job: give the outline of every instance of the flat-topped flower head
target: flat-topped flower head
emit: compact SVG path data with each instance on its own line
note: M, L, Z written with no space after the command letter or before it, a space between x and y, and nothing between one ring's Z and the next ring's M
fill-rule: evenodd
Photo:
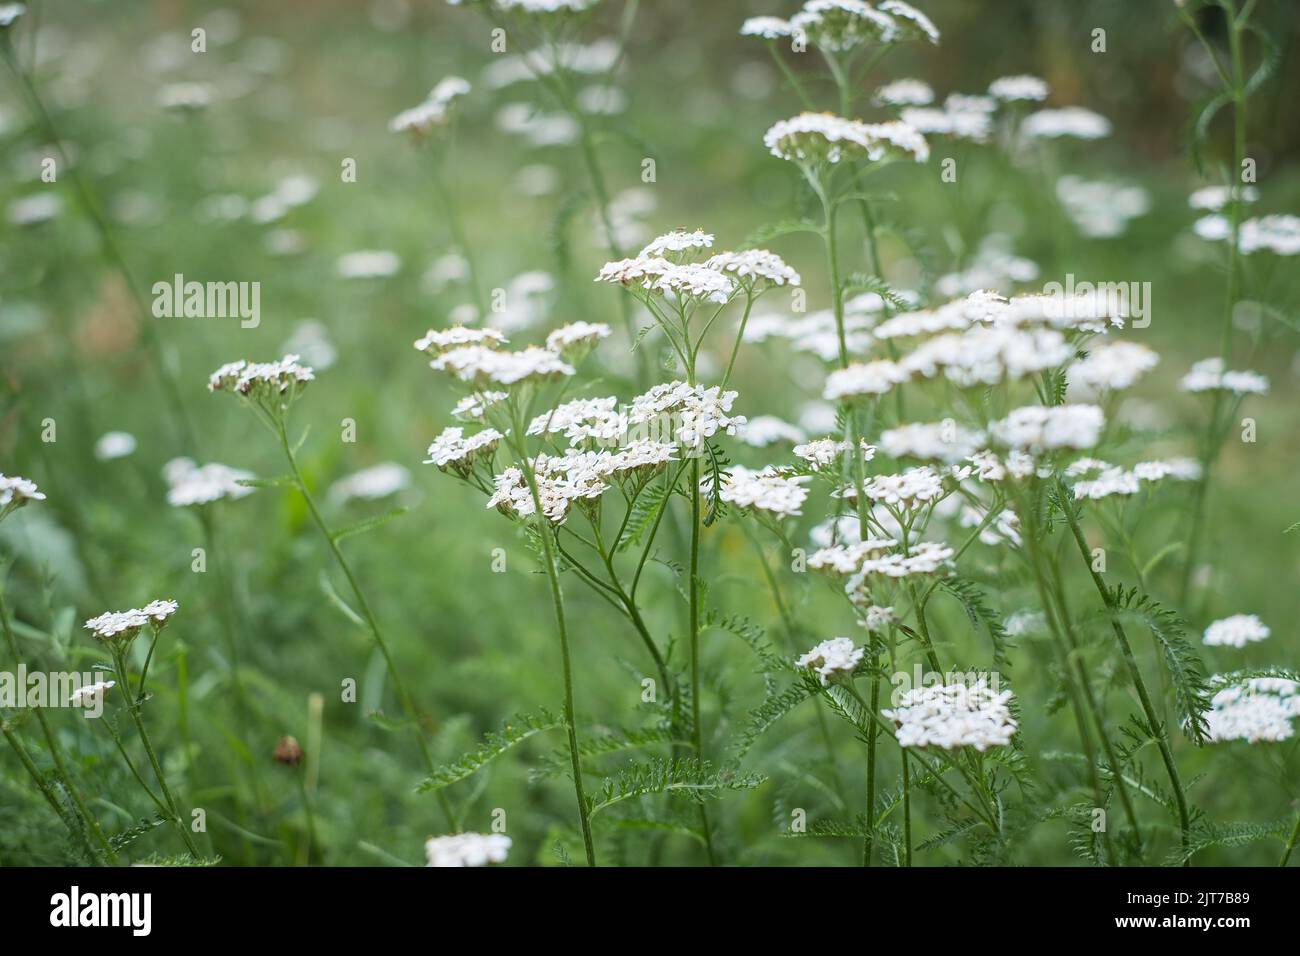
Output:
M739 252L723 252L709 258L704 264L708 268L733 275L745 289L753 291L769 286L798 286L801 281L800 275L779 256L765 249L752 249Z
M452 348L438 354L430 363L430 367L438 371L446 371L462 382L471 383L477 390L492 385L512 386L537 383L574 375L575 369L553 351L532 345L520 351L500 351L484 345L466 345Z
M801 428L776 416L760 415L749 419L745 425L738 429L736 436L742 442L753 447L760 448L783 442L798 443L806 440L806 434Z
M1047 407L1041 406L1026 406L1014 410L1004 419L994 422L990 427L991 436L1000 444L1012 449L1033 454L1067 448L1080 449L1092 448L1097 444L1104 421L1102 410L1096 405L1076 404Z
M875 102L883 106L904 107L927 106L935 100L934 90L926 83L918 79L905 78L893 81L879 88L874 96Z
M826 437L801 443L793 448L793 454L807 462L817 471L838 463L853 445L849 442ZM877 448L861 439L860 444L863 462L871 461Z
M594 7L601 0L494 0L496 6L505 11L522 13L539 16L573 14L585 12Z
M398 133L408 133L417 141L422 140L430 135L435 129L445 126L450 118L450 112L445 104L430 100L425 100L416 106L403 111L392 118L389 124L390 131Z
M880 449L893 458L911 458L948 464L954 464L967 458L980 449L985 441L984 433L965 428L950 420L932 423L908 423L883 431L880 438Z
M1021 126L1021 134L1030 139L1052 139L1063 138L1100 139L1110 135L1112 125L1108 119L1094 112L1081 107L1068 107L1059 109L1043 109L1027 116Z
M410 483L410 471L396 462L384 462L357 471L335 481L328 489L327 496L332 502L347 503L355 500L374 501L390 497L406 489Z
M504 436L494 429L488 428L468 437L464 437L464 429L459 427L448 427L428 446L426 464L433 464L444 472L449 470L465 478L472 472L475 462L485 456L489 458Z
M1033 75L1014 75L998 78L991 83L988 91L990 96L1005 102L1028 101L1041 101L1047 99L1049 88L1045 80Z
M861 570L867 560L881 553L896 547L899 543L896 539L869 537L864 540L855 540L829 545L818 549L808 556L808 566L813 569L827 571L842 575L851 575ZM856 523L858 518L852 516L851 520Z
M1011 691L994 692L982 678L973 683L958 682L907 690L893 709L881 711L883 715L895 723L898 742L902 747L922 747L933 746L948 750L972 746L978 751L1010 744L1018 726L1010 711Z
M671 295L681 299L725 304L740 288L739 284L726 274L700 263L675 262L660 256L639 256L635 258L608 262L601 269L595 281L621 284L638 293L643 299L652 294Z
M675 381L654 386L648 391L634 398L628 412L628 420L634 431L654 431L649 437L677 442L689 448L700 448L704 440L712 437L719 432L734 435L747 421L746 417L730 414L733 403L738 396L736 391L723 391L720 386L707 387Z
M508 340L503 333L494 328L472 328L459 325L443 329L429 329L424 336L414 342L414 349L432 355L437 355L452 348L467 345L481 345L488 348L495 348L507 344Z
M122 645L129 644L147 625L160 632L179 607L175 600L154 600L144 607L115 612L106 612L85 622L84 626L98 640Z
M940 40L940 34L937 28L927 15L903 0L883 0L877 6L878 11L894 18L900 37L921 39L937 45Z
M610 327L603 323L592 323L584 321L577 321L561 327L549 333L546 339L546 349L556 353L566 360L575 363L588 354L601 339L608 337L611 333Z
M828 401L838 401L861 397L883 395L909 378L907 372L896 363L885 358L862 363L854 363L829 374L822 395Z
M14 24L17 20L23 16L26 11L26 4L18 3L6 3L0 5L0 31L6 30Z
M937 135L981 143L987 141L993 129L992 114L983 110L962 108L961 104L950 97L942 107L918 106L907 106L900 111L900 119L920 134L927 136Z
M657 237L645 246L638 254L638 258L664 258L675 261L683 254L689 256L712 247L715 236L697 229L691 231L678 229Z
M1078 478L1073 487L1075 498L1097 500L1108 497L1136 494L1145 483L1153 483L1168 478L1183 481L1197 480L1201 473L1201 466L1195 459L1181 458L1140 462L1129 471L1112 465L1107 462L1084 458L1071 463L1065 470L1066 478Z
M482 422L489 408L508 398L508 392L490 390L482 392L475 392L465 396L458 400L452 411L452 417L460 421Z
M1129 388L1142 376L1158 364L1159 356L1155 351L1144 345L1128 342L1110 342L1091 347L1087 356L1075 362L1069 369L1069 384L1089 395Z
M874 162L890 158L903 158L924 162L929 157L929 148L924 138L916 129L901 121L870 124L825 113L806 112L789 119L777 122L765 133L764 144L775 157L807 165L836 164L844 160L866 160Z
M1300 217L1287 214L1276 214L1247 220L1240 225L1239 244L1241 254L1248 255L1263 251L1284 256L1292 256L1300 254Z
M537 489L536 500L522 469L512 466L493 478L495 490L485 505L507 515L528 517L536 514L539 499L544 518L557 525L565 522L571 505L587 508L589 515L594 514L600 498L611 486L610 482L653 466L652 459L669 460L646 446L637 444L630 457L607 451L586 451L571 449L561 456L539 455L533 460L534 478Z
M758 16L748 18L742 23L739 35L757 37L767 40L774 40L791 36L793 28L789 21L773 16Z
M504 863L512 843L511 838L502 834L461 833L452 835L430 838L425 844L427 867L476 867Z
M900 474L871 475L863 484L863 493L867 499L902 510L916 510L944 496L943 479L936 470L927 465L908 469ZM845 490L845 497L856 497L856 488L851 486Z
M1264 375L1251 371L1240 371L1226 370L1222 358L1212 357L1195 363L1190 370L1180 381L1180 388L1184 391L1195 393L1216 390L1224 390L1238 395L1255 394L1264 394L1268 391L1269 381Z
M156 626L160 628L166 624L179 607L178 602L168 599L159 599L152 601L139 611Z
M230 392L258 401L276 400L286 405L291 403L314 377L314 371L310 367L300 364L298 355L288 354L278 361L253 363L241 360L222 366L209 377L208 390Z
M1300 683L1286 678L1257 677L1229 684L1215 694L1211 701L1212 709L1204 714L1208 739L1215 742L1242 740L1249 743L1286 741L1294 736L1294 719L1300 716ZM1213 679L1220 685L1225 682L1222 677Z
M802 9L791 18L790 23L793 35L805 37L816 46L829 52L846 52L868 43L890 44L900 37L900 25L887 14L881 12L862 0L807 0Z
M837 637L819 643L796 660L796 666L814 670L823 686L838 678L851 676L854 670L864 657L864 649L856 646L852 639L847 637Z
M170 460L164 467L163 476L168 485L167 502L174 507L185 507L209 504L221 500L236 500L252 493L255 489L239 482L253 480L256 476L250 472L216 463L211 463L200 466L187 457Z
M739 466L730 466L723 475L719 495L722 500L743 509L768 513L780 518L800 515L802 507L810 491L803 485L813 478L808 475L784 475L771 466L758 471ZM701 482L701 490L707 493L711 488L711 479L706 477Z
M31 501L41 501L46 499L46 495L38 490L38 486L28 479L18 476L6 476L0 473L0 519Z
M1206 646L1230 646L1236 648L1243 648L1249 643L1257 642L1267 639L1272 631L1254 614L1238 614L1211 623L1204 632L1203 641Z
M1259 193L1256 187L1248 185L1239 188L1220 185L1199 188L1189 196L1188 204L1193 209L1217 212L1232 202L1253 203L1259 199Z
M116 681L99 681L79 687L69 695L68 701L73 706L92 707L96 705L106 693L116 685Z

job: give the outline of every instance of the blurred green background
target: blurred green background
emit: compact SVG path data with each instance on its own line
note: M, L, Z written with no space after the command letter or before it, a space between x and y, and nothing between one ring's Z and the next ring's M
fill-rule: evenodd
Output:
M618 323L615 292L590 280L607 257L580 157L572 144L538 145L501 128L502 110L521 103L556 112L532 83L489 89L489 26L471 11L436 2L120 2L34 3L38 86L81 174L93 185L139 283L187 279L261 282L261 326L246 330L230 319L159 319L156 328L200 440L199 457L273 476L285 470L272 440L233 400L206 393L206 375L223 361L275 358L311 318L338 353L294 412L308 478L319 491L360 468L393 461L411 470L411 484L387 502L326 500L336 526L406 503L412 513L346 544L445 759L512 714L558 704L560 690L546 585L513 526L421 460L456 399L410 345L470 298L463 285L427 275L454 244L430 174L431 157L387 126L448 73L470 78L445 171L488 289L536 269L555 277L541 323L522 342L575 318ZM202 531L193 514L167 506L161 467L181 452L120 276L106 268L69 176L39 181L48 146L8 74L0 89L0 208L42 192L59 195L63 208L44 222L0 222L0 470L33 478L50 497L3 524L0 550L15 557L5 590L31 661L87 669L101 658L79 625L88 616L170 595L182 605L161 649L150 716L188 805L209 807L209 846L228 863L293 863L305 827L293 771L270 763L277 737L290 733L319 752L314 863L422 862L421 841L443 826L432 797L413 792L422 772L411 738L365 716L398 710L366 636L333 607L320 582L335 571L297 496L270 488L220 508L219 535L235 582L247 678L259 715L247 740L236 739L213 578L189 570ZM885 273L896 285L921 289L969 262L991 232L1040 265L1040 278L1152 282L1154 323L1142 335L1164 358L1135 394L1158 408L1153 442L1186 455L1206 409L1173 387L1192 361L1216 352L1225 283L1222 248L1193 238L1189 191L1223 179L1226 111L1212 129L1203 178L1185 149L1191 107L1207 90L1206 62L1168 3L932 0L922 5L944 34L940 47L911 45L888 56L869 84L919 76L939 92L982 93L997 76L1033 72L1051 84L1050 106L1083 105L1114 121L1109 139L1054 143L1041 162L1017 167L997 147L934 141L934 156L959 158L956 189L912 169L887 170ZM765 153L763 131L800 108L759 42L737 36L745 15L794 13L791 3L657 0L641 3L617 82L627 109L592 119L608 189L640 212L641 241L677 226L707 229L725 249L804 203L791 168ZM1297 665L1297 538L1281 533L1300 517L1296 478L1296 278L1289 260L1258 256L1247 262L1247 296L1270 304L1243 316L1236 363L1269 375L1273 391L1248 407L1260 430L1258 444L1228 443L1211 502L1208 603L1188 612L1194 631L1228 613L1255 612L1273 627L1272 640L1246 650L1204 649L1211 672L1258 664ZM714 805L726 863L852 864L857 841L784 837L790 806L839 817L811 749L817 721L803 710L782 722L747 760L772 780ZM541 735L451 792L471 829L488 830L494 807L506 809L514 863L558 863L557 840L576 858L570 790L564 779L528 779L563 736ZM649 668L628 628L577 582L568 582L581 718L588 729L643 724L639 681ZM1181 741L1178 753L1195 802L1218 822L1271 822L1287 816L1297 783L1294 749L1225 745L1198 753ZM1258 17L1280 44L1281 69L1252 105L1247 154L1259 160L1260 214L1298 209L1296 3L1261 3ZM1024 634L1011 680L1022 700L1031 761L1049 789L1077 784L1078 768L1050 756L1073 731L1067 714L1044 712L1051 691L1046 637ZM58 825L6 749L0 758L0 864L60 863L74 859ZM741 352L738 411L793 419L823 385L819 363L765 346ZM1151 207L1116 238L1083 237L1053 196L1053 177L1065 173L1145 188ZM729 524L707 534L710 600L782 635L744 534ZM75 715L58 715L58 726L104 819L119 827L148 814L104 737ZM732 635L708 633L706 720L723 737L763 698L750 653ZM810 644L853 627L830 584L786 575ZM829 306L816 240L794 237L772 246L803 274L812 309ZM1027 831L1013 862L1073 863L1063 819ZM336 272L341 254L391 249L402 263L392 277L349 280ZM647 610L659 635L681 627L672 574L656 566ZM1008 615L1034 601L990 550L986 562L998 611ZM177 81L212 84L211 107L182 115L159 106L159 90ZM609 825L601 834L603 860L643 863L644 837ZM594 361L580 373L627 397L626 356L609 342L607 367ZM1146 527L1147 555L1178 532L1186 502L1176 497ZM175 688L182 659L190 682L188 724L198 759L183 760ZM257 204L288 177L307 177L318 190L302 205ZM988 654L955 605L941 610L944 624L972 657ZM111 429L137 436L134 455L100 462L92 448ZM1207 850L1198 863L1273 862L1272 847ZM841 768L861 788L860 745L835 728ZM620 3L606 2L583 34L587 41L617 33ZM668 837L663 862L698 862L698 847ZM324 695L323 738L310 740L307 700ZM174 855L175 835L159 827L139 846ZM785 453L736 447L735 459L753 466ZM928 864L964 861L957 844L925 853ZM207 53L189 51L193 27L208 29ZM251 798L248 765L256 765L267 799ZM359 682L359 704L340 702L343 679ZM491 573L495 548L506 550L507 572ZM1106 53L1091 52L1094 29L1106 30ZM356 443L340 440L344 419L356 421ZM57 441L40 440L45 419L57 422ZM655 160L656 182L641 182L645 158ZM17 40L32 55L30 21ZM339 175L350 157L357 182ZM858 248L848 270L867 268Z

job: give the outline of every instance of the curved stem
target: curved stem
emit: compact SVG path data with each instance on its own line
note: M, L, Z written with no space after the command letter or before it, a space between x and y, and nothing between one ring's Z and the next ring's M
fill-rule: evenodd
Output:
M337 539L324 520L298 466L295 453L288 440L283 419L275 421L276 432L296 486L338 566L347 581L377 648L384 660L400 704L407 718L411 721L422 757L431 773L435 767L418 713L395 664L377 620L349 564L338 545ZM459 829L456 817L446 794L438 791L438 800L452 830Z
M1174 793L1183 849L1189 855L1184 865L1190 865L1190 818L1184 790L1173 756L1166 728L1156 714L1135 656L1123 626L1120 622L1113 596L1098 573L1092 567L1091 555L1074 511L1070 504L1069 492L1058 478L1058 489L1065 504L1063 510L1080 553L1107 610L1112 631L1120 648L1122 657L1151 731L1155 736L1157 745Z
M150 764L160 788L163 800L167 806L172 822L175 826L192 858L198 860L201 856L179 810L179 806L166 781L166 777L142 718L139 701L129 688L129 674L126 663L124 650L114 644L113 653L115 666L123 686L127 709L136 727Z

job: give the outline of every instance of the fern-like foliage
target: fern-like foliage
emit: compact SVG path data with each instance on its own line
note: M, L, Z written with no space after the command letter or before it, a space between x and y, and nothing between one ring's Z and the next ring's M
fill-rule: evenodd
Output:
M1112 603L1118 610L1136 615L1148 628L1162 652L1173 690L1183 732L1197 746L1204 744L1208 730L1205 714L1211 707L1209 686L1201 660L1185 637L1185 624L1175 612L1163 606L1136 588L1126 590L1118 584L1112 592Z
M653 484L641 491L632 504L623 535L618 544L618 550L623 551L639 543L643 536L654 523L660 509L665 506L665 501L671 489L669 484Z
M417 792L433 792L467 778L498 757L534 735L564 725L564 720L543 708L536 714L521 714L506 722L501 731L488 733L479 747L454 761L436 768L417 788Z
M750 712L748 723L731 744L733 754L738 759L744 757L764 733L811 696L807 687L799 684L780 692L769 694L759 706Z
M1015 646L1009 639L1001 616L988 605L984 591L974 582L958 576L942 579L940 586L959 601L973 625L978 628L982 625L987 631L993 647L993 660L996 667L1005 674L1009 669L1008 651Z
M1247 822L1227 823L1206 823L1193 829L1192 837L1186 848L1178 847L1169 858L1168 865L1181 865L1190 859L1197 852L1212 847L1233 848L1245 846L1265 840L1274 839L1285 841L1291 826L1291 821L1279 821L1269 824L1259 824Z
M660 793L686 796L695 800L720 796L723 792L755 789L767 779L764 775L757 773L744 773L732 764L716 770L710 762L689 758L678 760L659 759L642 764L635 764L621 770L605 781L600 792L588 798L589 812L592 816L609 807L630 799Z

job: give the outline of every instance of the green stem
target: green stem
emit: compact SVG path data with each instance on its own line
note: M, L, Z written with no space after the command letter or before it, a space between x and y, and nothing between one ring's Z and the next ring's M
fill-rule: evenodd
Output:
M1231 230L1228 252L1226 296L1220 335L1219 356L1226 370L1231 357L1233 330L1233 315L1241 288L1240 233L1244 185L1241 180L1245 153L1248 116L1241 43L1242 26L1249 13L1248 7L1238 18L1231 3L1222 2L1227 21L1230 57L1230 80L1219 65L1217 57L1211 56L1232 96L1234 121L1233 126L1233 167L1231 171L1229 191ZM1210 418L1202 449L1201 470L1194 493L1191 528L1180 590L1180 604L1186 609L1193 575L1203 535L1211 471L1221 443L1215 439L1226 391L1220 388L1214 390ZM1189 15L1187 19L1204 45L1208 46Z
M418 713L396 666L377 620L348 562L341 551L336 538L324 520L298 466L294 452L288 440L284 423L281 418L275 422L277 435L289 465L294 482L320 532L325 539L332 555L345 578L385 663L401 706L407 718L411 721L422 757L429 771L433 771L435 766ZM456 817L447 795L439 790L438 801L452 831L459 829Z
M1300 814L1298 816L1289 838L1286 844L1280 860L1278 866L1283 867L1287 866L1289 859L1294 848L1300 840Z
M112 650L116 668L122 683L128 711L135 725L172 820L192 858L198 860L200 855L168 784L163 770L141 715L139 700L129 691L129 674L126 663L124 650L114 644ZM144 688L142 684L140 692L143 696Z
M692 697L692 739L697 761L702 768L705 759L701 715L701 674L699 660L700 612L699 579L698 580L701 521L700 480L699 458L691 458L690 480L691 522L688 593L689 609L689 639ZM708 815L704 806L702 802L698 806L709 865L715 867L716 861Z
M1089 572L1108 612L1112 631L1120 648L1123 659L1139 699L1144 714L1152 732L1156 737L1156 742L1174 793L1183 849L1188 856L1185 865L1190 865L1190 818L1185 794L1170 746L1167 730L1156 714L1129 640L1119 618L1113 596L1098 573L1092 567L1091 555L1077 517L1069 503L1069 492L1058 478L1058 488L1065 505L1063 509L1083 561Z
M1084 753L1095 806L1104 809L1106 804L1093 744L1085 718L1085 712L1091 716L1096 732L1104 744L1112 770L1118 780L1121 770L1111 753L1104 725L1092 695L1086 672L1072 634L1068 639L1049 596L1049 587L1042 570L1042 555L1035 543L1038 531L1036 519L1033 523L1025 523L1030 563L1032 567L1041 605L1063 667L1066 686L1070 697L1077 730ZM1103 836L1111 861L1116 859L1109 831L1103 829ZM1126 800L1125 807L1130 816L1130 823L1138 833L1136 821Z
M475 304L478 308L481 322L486 322L488 318L488 304L483 294L483 287L475 256L466 234L455 199L447 184L439 162L442 156L434 156L433 178L452 239L466 262L471 293Z
M42 707L33 707L34 712L39 723L57 773L84 824L100 846L108 860L115 865L120 862L116 852L105 836L96 818L87 807L63 760L61 748ZM8 609L2 594L0 594L0 621L10 653L16 666L23 662L10 622Z

